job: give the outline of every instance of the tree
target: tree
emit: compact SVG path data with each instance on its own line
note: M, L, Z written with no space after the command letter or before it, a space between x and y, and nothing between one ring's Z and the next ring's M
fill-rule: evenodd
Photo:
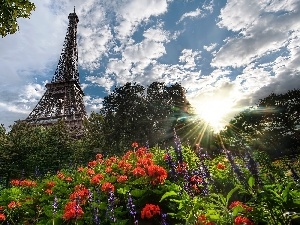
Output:
M19 18L29 18L31 14L32 11L35 10L35 5L29 1L27 0L0 0L0 34L3 38L4 37L9 34L14 34L19 28L17 20Z
M272 94L265 98L260 100L257 105L246 110L237 115L230 123L223 135L228 137L231 136L231 141L237 144L239 139L241 139L253 148L264 150L274 157L291 154L299 153L300 139L300 89L292 90L284 94Z
M100 111L98 117L95 113L90 117L90 121L87 128L90 138L94 135L89 132L94 132L98 126L98 138L101 142L94 142L96 145L92 147L104 150L103 154L117 153L121 153L125 151L131 143L135 141L144 144L147 142L151 147L157 143L161 143L173 137L173 128L178 125L176 121L183 112L189 108L189 104L185 96L185 89L178 84L167 86L163 83L155 82L146 87L133 83L127 83L120 87L116 87L112 93L104 98L103 107Z

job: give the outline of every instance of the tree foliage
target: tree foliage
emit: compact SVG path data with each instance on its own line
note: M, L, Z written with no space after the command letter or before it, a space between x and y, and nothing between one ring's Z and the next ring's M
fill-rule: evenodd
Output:
M112 93L104 98L103 107L98 114L92 114L89 120L88 131L88 136L92 139L90 143L94 143L93 148L99 148L121 153L134 141L141 143L147 143L152 146L157 143L161 143L173 137L173 128L178 125L178 120L183 114L187 114L190 106L185 95L186 91L181 85L177 84L166 86L165 83L154 82L146 88L136 83L127 83L120 87L116 87Z
M34 4L28 0L0 0L0 34L3 38L4 37L9 34L14 34L19 28L17 20L19 18L29 18L31 14L32 11L36 9Z
M260 100L258 104L254 107L252 107L238 114L230 123L223 135L227 136L236 145L241 142L240 140L246 141L250 146L259 149L264 150L274 157L277 157L282 155L299 153L300 149L300 91L299 89L295 90L291 90L284 94L272 94L265 98Z

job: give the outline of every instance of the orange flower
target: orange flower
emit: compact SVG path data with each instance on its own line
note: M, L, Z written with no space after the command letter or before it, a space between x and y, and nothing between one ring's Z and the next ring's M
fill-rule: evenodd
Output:
M88 168L87 172L89 176L91 176L95 174L95 171L93 169L89 168Z
M101 189L103 192L107 192L107 193L111 191L114 192L114 187L110 182L106 182L102 184Z
M74 200L80 200L80 203L83 204L84 204L86 200L87 200L89 195L89 191L84 185L80 184L78 185L76 185L74 189L76 190L74 192L70 194L70 200L76 201Z
M20 182L19 180L11 180L11 182L10 182L12 186L19 186Z
M77 171L80 172L84 171L84 168L82 167L78 167Z
M18 202L13 201L9 203L7 207L10 209L17 208L15 207L19 207L22 205Z
M96 159L99 160L103 158L102 154L96 154Z
M46 187L50 188L54 187L56 183L54 181L50 181L46 183Z
M196 225L215 225L215 224L214 222L210 222L204 214L198 216Z
M252 221L245 217L239 216L237 216L234 221L234 225L254 225L254 223Z
M178 173L182 173L186 171L187 169L187 165L184 161L183 163L178 163L177 167L176 168L176 169Z
M138 143L137 142L133 142L131 146L134 148L137 148L138 147Z
M134 176L141 177L141 176L145 176L146 174L145 169L140 167L136 167L132 172Z
M252 211L253 209L254 208L250 207L243 203L239 201L236 201L232 202L229 206L230 210L231 209L235 207L240 206L243 208L248 211Z
M90 181L91 184L95 184L96 185L100 183L100 181L105 177L101 174L98 174L94 176Z
M2 206L0 206L0 211L3 211L4 209L4 207Z
M190 179L191 183L194 184L198 184L202 182L204 180L202 178L196 175L193 175Z
M5 221L6 219L5 215L1 213L0 214L0 221Z
M227 167L225 165L219 162L217 165L217 169L222 170L223 170Z
M64 180L65 176L63 173L59 172L58 171L57 176L59 179Z
M46 189L45 192L46 194L50 195L54 192L50 189Z
M122 183L123 183L128 180L128 177L125 175L120 175L119 177L118 175L117 182Z
M105 170L106 173L111 173L112 172L112 168L111 167L107 167Z
M73 218L80 218L84 213L81 207L79 207L81 206L75 203L77 202L73 201L72 202L68 202L65 207L63 217L65 220L69 220Z
M73 179L71 177L67 177L66 176L65 181L70 182L72 182Z
M147 168L147 172L148 174L152 179L151 183L155 185L156 184L160 184L164 183L164 182L167 177L167 172L163 167L156 165L152 165L148 167Z
M88 166L91 167L95 167L97 165L97 161L92 161L88 163Z
M160 207L158 205L150 204L146 204L144 208L142 209L141 213L141 217L142 219L146 218L149 219L156 215L159 215L160 213Z

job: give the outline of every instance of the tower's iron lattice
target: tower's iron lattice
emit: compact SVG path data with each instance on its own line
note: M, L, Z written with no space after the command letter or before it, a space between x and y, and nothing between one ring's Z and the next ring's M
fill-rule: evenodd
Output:
M68 19L69 19L69 23L63 47L56 70L51 82L46 84L46 91L38 103L33 110L25 120L30 123L37 125L42 125L47 126L52 124L61 119L65 121L70 128L81 128L85 117L86 117L86 112L83 100L84 94L80 86L79 80L78 63L78 54L76 37L77 33L77 24L79 20L74 7L74 12L69 14Z

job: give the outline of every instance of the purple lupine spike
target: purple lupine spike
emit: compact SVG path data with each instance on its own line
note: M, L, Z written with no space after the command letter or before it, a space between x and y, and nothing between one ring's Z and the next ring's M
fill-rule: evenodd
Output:
M166 161L168 165L170 170L169 169L170 178L174 180L175 181L177 181L177 176L174 161L173 163L172 156L170 154L168 147L166 150L167 153L165 154L167 154Z
M262 182L259 176L259 171L257 163L252 157L250 153L251 152L246 151L246 157L248 160L246 161L246 165L248 169L254 178L257 183L257 184L261 185L262 183Z
M181 142L178 136L177 136L175 128L174 129L174 136L175 150L177 158L178 163L180 164L184 163L183 162L182 147Z
M99 209L96 207L95 206L93 214L93 218L95 225L100 225L99 213Z
M234 159L231 153L229 152L231 151L225 150L225 154L227 158L230 163L231 167L236 175L237 175L238 180L245 186L246 186L246 181L244 176L241 170L238 165L236 165L235 161L234 163Z
M161 216L161 224L164 225L168 225L166 221L167 214L166 213L162 213Z
M57 197L55 194L54 200L52 205L53 209L53 215L55 215L57 213L58 201Z
M91 190L89 188L88 191L88 202L91 203L93 202L93 194Z
M113 191L110 191L109 193L108 204L107 213L109 217L111 222L116 222L116 219L114 213L114 203L115 199Z
M134 223L136 225L138 224L138 220L136 220L136 212L137 214L135 207L134 203L133 205L133 200L131 195L129 191L128 193L128 198L127 205L126 205L130 215L131 216L133 217Z

